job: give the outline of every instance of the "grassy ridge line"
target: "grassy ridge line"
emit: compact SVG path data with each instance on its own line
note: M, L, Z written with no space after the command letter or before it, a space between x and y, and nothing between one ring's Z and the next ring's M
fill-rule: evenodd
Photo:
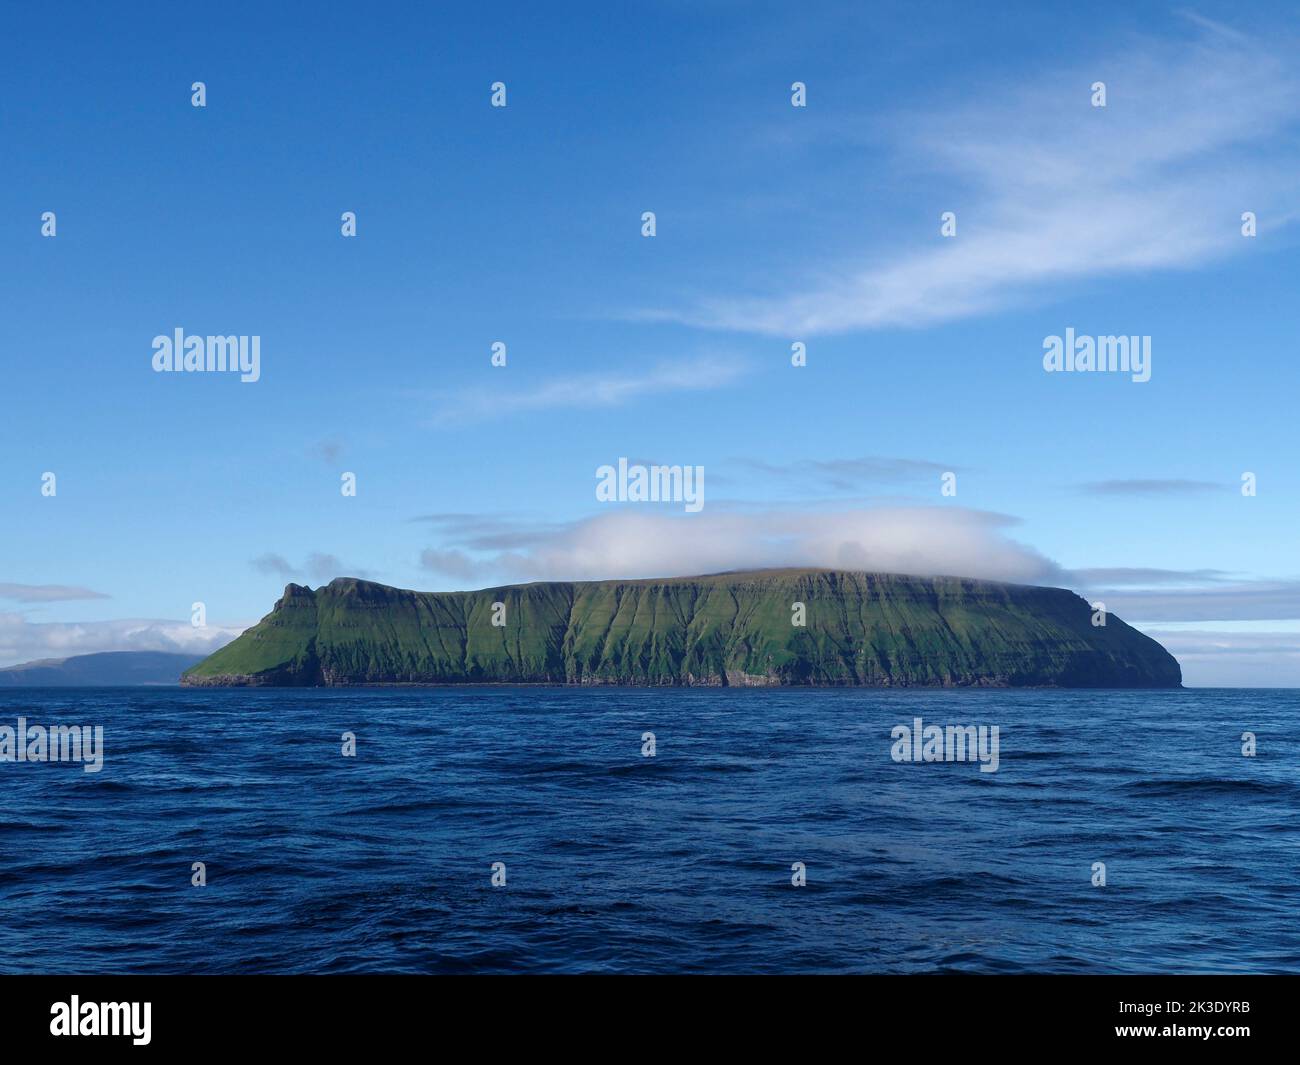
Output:
M556 683L561 684L711 685L801 684L899 686L1009 685L1174 687L1182 680L1177 662L1158 644L1111 615L1104 627L1094 626L1087 602L1066 590L943 577L931 578L840 571L778 570L650 580L539 583L454 593L420 593L343 577L316 591L290 584L267 618L184 675L186 684ZM806 626L790 624L794 602L806 604ZM505 603L505 625L492 625L493 603Z

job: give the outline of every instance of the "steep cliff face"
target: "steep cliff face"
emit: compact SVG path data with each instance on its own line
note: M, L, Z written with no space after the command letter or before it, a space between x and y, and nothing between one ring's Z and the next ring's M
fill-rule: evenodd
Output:
M1111 615L1104 626L1092 625L1092 610L1082 598L1066 590L970 580L833 571L779 570L667 579L533 584L455 593L419 593L343 577L318 590L291 584L263 621L183 675L187 685L345 685L411 683L549 683L558 684L1179 687L1180 666L1160 645ZM804 605L805 625L792 624L796 602Z

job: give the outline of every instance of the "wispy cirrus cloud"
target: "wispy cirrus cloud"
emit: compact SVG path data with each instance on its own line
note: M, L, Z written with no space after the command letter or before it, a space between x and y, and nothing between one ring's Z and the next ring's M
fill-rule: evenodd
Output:
M274 553L266 553L251 560L250 565L260 573L276 576L285 579L302 576L321 581L327 581L343 575L365 578L370 572L361 568L345 566L336 555L317 552L309 555L301 565L294 565L282 555Z
M1126 619L1153 622L1287 621L1300 618L1300 579L1257 579L1253 580L1219 580L1179 587L1090 586L1089 595L1104 602Z
M1291 39L1250 39L1198 17L1188 22L1196 37L1176 42L1143 40L1073 67L1005 86L980 85L977 99L934 114L895 116L888 135L903 167L936 172L963 200L955 239L939 238L937 203L932 234L900 250L874 248L827 268L804 288L755 297L713 296L691 307L644 315L703 327L792 336L938 324L1019 305L1067 282L1197 266L1248 248L1239 228L1242 210L1257 212L1261 234L1295 220L1294 175L1300 164L1294 134L1299 125L1300 53ZM1107 84L1108 107L1091 107L1088 87L1099 79Z
M437 535L459 545L477 551L508 550L541 542L569 527L571 523L544 521L522 515L504 514L443 513L419 516L410 520L430 525Z
M1080 489L1089 494L1101 496L1160 496L1191 495L1224 490L1227 485L1207 481L1183 479L1116 479L1090 482L1080 485Z
M1062 577L1070 585L1130 621L1166 625L1246 624L1292 622L1300 618L1300 579L1254 577L1213 568L1175 569L1152 567L1094 567L1062 571Z
M1179 570L1145 567L1095 567L1070 570L1070 578L1080 586L1093 587L1110 585L1117 587L1142 587L1175 585L1196 586L1228 580L1231 576L1225 571L1214 569Z
M617 407L646 396L716 389L733 383L745 373L745 365L739 360L712 356L694 360L663 362L645 369L575 374L543 381L531 387L484 388L434 395L433 424L451 425L531 411Z
M106 599L111 596L83 587L47 584L38 585L8 582L2 582L0 586L0 598L25 603L43 603Z
M856 458L803 460L787 463L776 463L754 458L735 458L731 460L740 466L756 472L803 485L814 483L840 491L848 491L872 485L900 485L938 477L947 472L958 472L962 467L926 460L884 456L866 456Z

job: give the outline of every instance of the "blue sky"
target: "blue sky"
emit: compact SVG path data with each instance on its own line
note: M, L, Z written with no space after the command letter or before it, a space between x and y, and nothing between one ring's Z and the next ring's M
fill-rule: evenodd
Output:
M1117 4L1110 14L1028 4L976 11L960 4L417 5L375 3L353 11L308 5L232 5L197 13L139 4L129 17L77 4L14 12L0 49L0 300L6 385L0 471L0 663L95 650L213 646L266 613L284 585L358 574L405 587L449 589L528 579L648 576L785 562L948 573L1070 586L1161 638L1195 684L1300 685L1300 566L1296 566L1295 275L1300 192L1300 48L1294 11L1281 6ZM706 508L596 502L594 470L619 458L705 467ZM261 336L261 379L152 372L152 339L175 330ZM1152 378L1044 372L1043 339L1065 333L1151 336ZM1241 212L1257 213L1258 237L1241 236ZM357 237L340 235L341 212L357 213ZM193 602L206 603L208 628L189 625ZM507 344L507 367L489 365L492 342ZM807 107L791 107L792 82L807 83ZM790 366L792 342L807 344L808 366ZM489 106L494 81L507 84L507 107ZM942 212L956 212L957 236L940 236ZM207 107L191 107L192 82L206 83ZM1093 82L1107 84L1107 107L1091 106ZM945 471L957 473L957 496L940 496ZM656 212L656 236L641 236L642 212ZM45 211L57 214L57 237L40 235ZM356 497L340 494L342 473L356 473ZM57 496L41 495L44 472L57 474ZM1257 496L1240 493L1245 471L1258 476Z

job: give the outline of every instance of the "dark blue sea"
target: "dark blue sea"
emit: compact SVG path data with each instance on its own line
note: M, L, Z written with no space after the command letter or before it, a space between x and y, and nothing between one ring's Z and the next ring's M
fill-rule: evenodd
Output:
M350 690L18 689L0 692L0 723L103 725L104 769L86 774L80 764L0 763L0 971L60 973L537 972L1274 972L1300 969L1300 691L1192 690L1166 692L561 689L557 687ZM999 769L983 774L976 762L894 762L890 729L920 716L926 724L999 725ZM341 756L343 732L356 733L356 757ZM191 886L193 862L205 863L207 886ZM1257 735L1257 755L1241 755L1244 731ZM807 886L791 885L793 863L804 862ZM491 885L494 862L505 863L505 886ZM642 756L644 732L655 733L656 755ZM1095 862L1105 863L1106 886L1093 886Z

